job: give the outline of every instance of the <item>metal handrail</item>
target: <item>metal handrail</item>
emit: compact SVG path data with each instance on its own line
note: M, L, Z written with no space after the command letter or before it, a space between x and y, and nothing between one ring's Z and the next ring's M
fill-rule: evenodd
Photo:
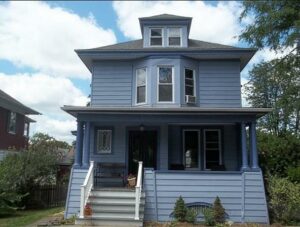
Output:
M141 161L140 160L138 168L137 183L135 187L135 220L139 220L140 203L142 188L142 176L143 162Z
M92 161L91 160L89 169L85 179L83 185L81 185L81 190L80 207L80 213L79 217L82 218L84 218L84 208L86 204L90 193L93 187L94 169L94 161Z

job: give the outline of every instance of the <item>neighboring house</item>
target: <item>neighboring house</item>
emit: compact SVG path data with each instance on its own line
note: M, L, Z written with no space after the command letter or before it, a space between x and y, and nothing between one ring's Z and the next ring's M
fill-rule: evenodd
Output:
M87 224L118 225L127 224L133 226L142 225L142 221L172 221L175 202L181 195L189 207L199 208L211 206L216 196L220 197L229 219L235 222L248 222L269 223L262 172L259 167L256 137L256 120L271 111L264 108L242 108L240 74L257 50L252 48L241 48L189 39L192 18L164 14L139 19L143 39L92 49L76 50L77 54L92 74L91 93L91 106L64 106L62 109L77 118L77 136L75 162L72 169L65 216L80 215L76 223ZM122 180L123 174L138 174L136 191L125 189ZM92 218L84 218L84 207L86 203L92 204ZM199 221L204 216L200 212Z
M0 91L0 160L4 159L2 158L9 152L7 151L11 149L19 151L27 148L28 144L29 133L30 123L36 122L30 118L26 115L36 115L40 113L24 105L12 97L1 90Z

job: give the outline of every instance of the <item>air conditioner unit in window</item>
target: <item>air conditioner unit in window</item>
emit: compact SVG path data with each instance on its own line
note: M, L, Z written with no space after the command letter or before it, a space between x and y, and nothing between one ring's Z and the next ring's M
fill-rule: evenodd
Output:
M188 104L195 104L196 102L196 97L195 96L187 95L185 97L185 102Z

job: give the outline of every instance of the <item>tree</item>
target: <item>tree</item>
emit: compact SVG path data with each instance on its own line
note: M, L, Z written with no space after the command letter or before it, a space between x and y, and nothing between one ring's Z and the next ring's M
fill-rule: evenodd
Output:
M254 21L250 24L248 24L239 38L255 47L260 49L265 47L269 47L273 50L277 51L282 50L288 47L294 48L296 43L299 42L300 14L299 15L300 7L300 1L282 0L280 1L243 1L243 5L244 9L240 16L240 20L246 20L249 15L251 16L254 15Z
M180 196L177 200L175 204L174 211L174 216L176 219L177 220L181 222L184 222L186 217L187 209L185 205L185 203L182 197Z
M225 213L226 215L224 207L222 206L220 198L217 196L214 202L213 207L214 219L215 223L224 223L225 221Z

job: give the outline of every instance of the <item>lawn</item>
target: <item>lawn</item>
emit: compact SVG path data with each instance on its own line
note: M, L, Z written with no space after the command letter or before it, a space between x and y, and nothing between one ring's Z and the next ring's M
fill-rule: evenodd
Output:
M56 213L63 211L65 209L62 207L56 207L58 208L53 208L38 210L31 210L17 211L14 215L7 217L0 217L0 226L3 227L23 227L27 225L29 225L41 219Z

